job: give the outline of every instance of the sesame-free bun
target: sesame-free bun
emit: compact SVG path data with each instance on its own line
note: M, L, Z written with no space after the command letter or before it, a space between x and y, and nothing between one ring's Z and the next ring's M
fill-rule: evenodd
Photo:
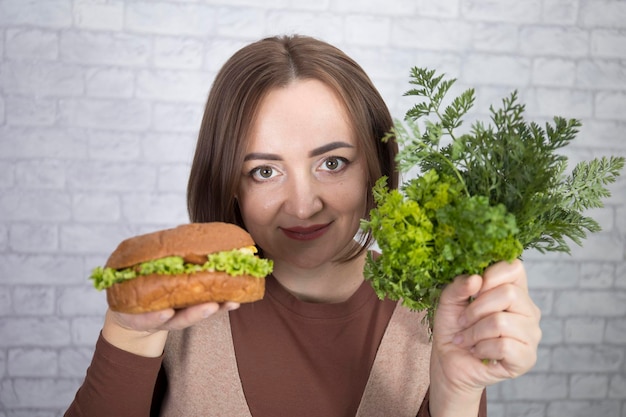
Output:
M264 297L265 279L246 275L232 276L224 272L215 272L203 271L194 273L171 275L154 274L141 276L115 284L107 289L107 301L111 310L126 313L141 313L172 308L176 309L207 302L221 302L232 301L242 303L256 301ZM106 263L106 267L121 269L133 266L140 263L169 256L181 256L189 262L202 264L206 260L208 254L222 251L226 251L254 245L254 241L246 231L233 224L214 222L212 223L193 223L130 238L120 243Z
M251 246L255 244L251 237L245 230L234 224L218 222L194 223L181 225L174 228L162 230L129 238L121 242L109 257L105 266L114 269L123 269L144 262L170 256L180 256L193 262L195 258L202 257L203 260L196 263L204 263L208 254Z

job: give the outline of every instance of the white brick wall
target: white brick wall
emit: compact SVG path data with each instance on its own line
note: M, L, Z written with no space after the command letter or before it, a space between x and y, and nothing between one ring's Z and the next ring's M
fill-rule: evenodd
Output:
M339 46L364 65L397 117L401 117L411 103L403 96L410 66L429 66L457 78L459 87L477 87L476 115L483 115L513 89L518 89L530 116L541 121L556 115L581 118L583 130L568 152L573 161L609 154L626 156L626 2L617 0L384 0L322 0L314 2L275 0L136 1L132 0L0 0L0 416L58 416L71 400L89 362L106 305L103 294L92 289L86 277L124 237L186 222L185 186L203 104L215 73L230 54L246 43L269 34L298 32L318 36ZM614 194L605 207L592 212L605 229L572 252L574 256L526 254L531 291L543 311L543 339L536 368L528 375L489 389L490 417L626 416L626 176L611 186Z

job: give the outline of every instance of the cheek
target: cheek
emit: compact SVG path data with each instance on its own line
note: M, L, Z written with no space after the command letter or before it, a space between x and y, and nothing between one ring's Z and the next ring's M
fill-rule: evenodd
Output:
M248 228L253 228L257 225L269 224L280 204L280 199L276 193L261 192L261 191L240 190L239 205L244 222Z

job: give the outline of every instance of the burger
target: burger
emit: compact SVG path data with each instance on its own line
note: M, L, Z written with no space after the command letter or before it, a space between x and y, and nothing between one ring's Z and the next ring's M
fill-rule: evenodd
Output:
M111 310L126 313L141 313L171 308L176 309L207 302L221 302L232 301L242 303L255 301L264 297L265 277L272 272L273 264L271 260L259 258L255 244L250 235L243 229L233 224L217 222L205 223L192 223L133 237L122 241L109 257L104 267L95 268L90 277L96 289L106 290L108 303Z

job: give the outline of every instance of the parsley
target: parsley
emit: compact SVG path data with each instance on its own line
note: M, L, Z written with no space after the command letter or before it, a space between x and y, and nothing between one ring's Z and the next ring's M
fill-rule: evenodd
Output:
M416 169L423 174L406 182L397 190L388 190L384 176L374 185L373 193L377 206L361 224L362 230L371 230L382 252L378 259L368 256L364 273L379 296L402 301L410 309L428 310L427 319L431 320L443 287L457 275L482 273L486 267L501 260L512 261L530 248L543 252L551 251L570 252L568 239L580 245L588 232L597 232L601 228L595 220L583 214L584 210L603 206L602 199L611 196L606 186L616 180L626 161L621 157L606 157L578 163L570 174L566 174L567 157L557 152L575 138L581 125L578 120L556 117L544 126L523 120L525 106L519 103L516 91L502 101L502 108L490 107L491 125L475 122L465 134L456 133L474 102L474 90L469 88L444 107L444 98L455 80L448 80L426 68L412 68L410 83L416 86L404 94L424 98L406 112L405 123L397 122L393 130L383 140L396 139L401 147L397 160L401 173Z

